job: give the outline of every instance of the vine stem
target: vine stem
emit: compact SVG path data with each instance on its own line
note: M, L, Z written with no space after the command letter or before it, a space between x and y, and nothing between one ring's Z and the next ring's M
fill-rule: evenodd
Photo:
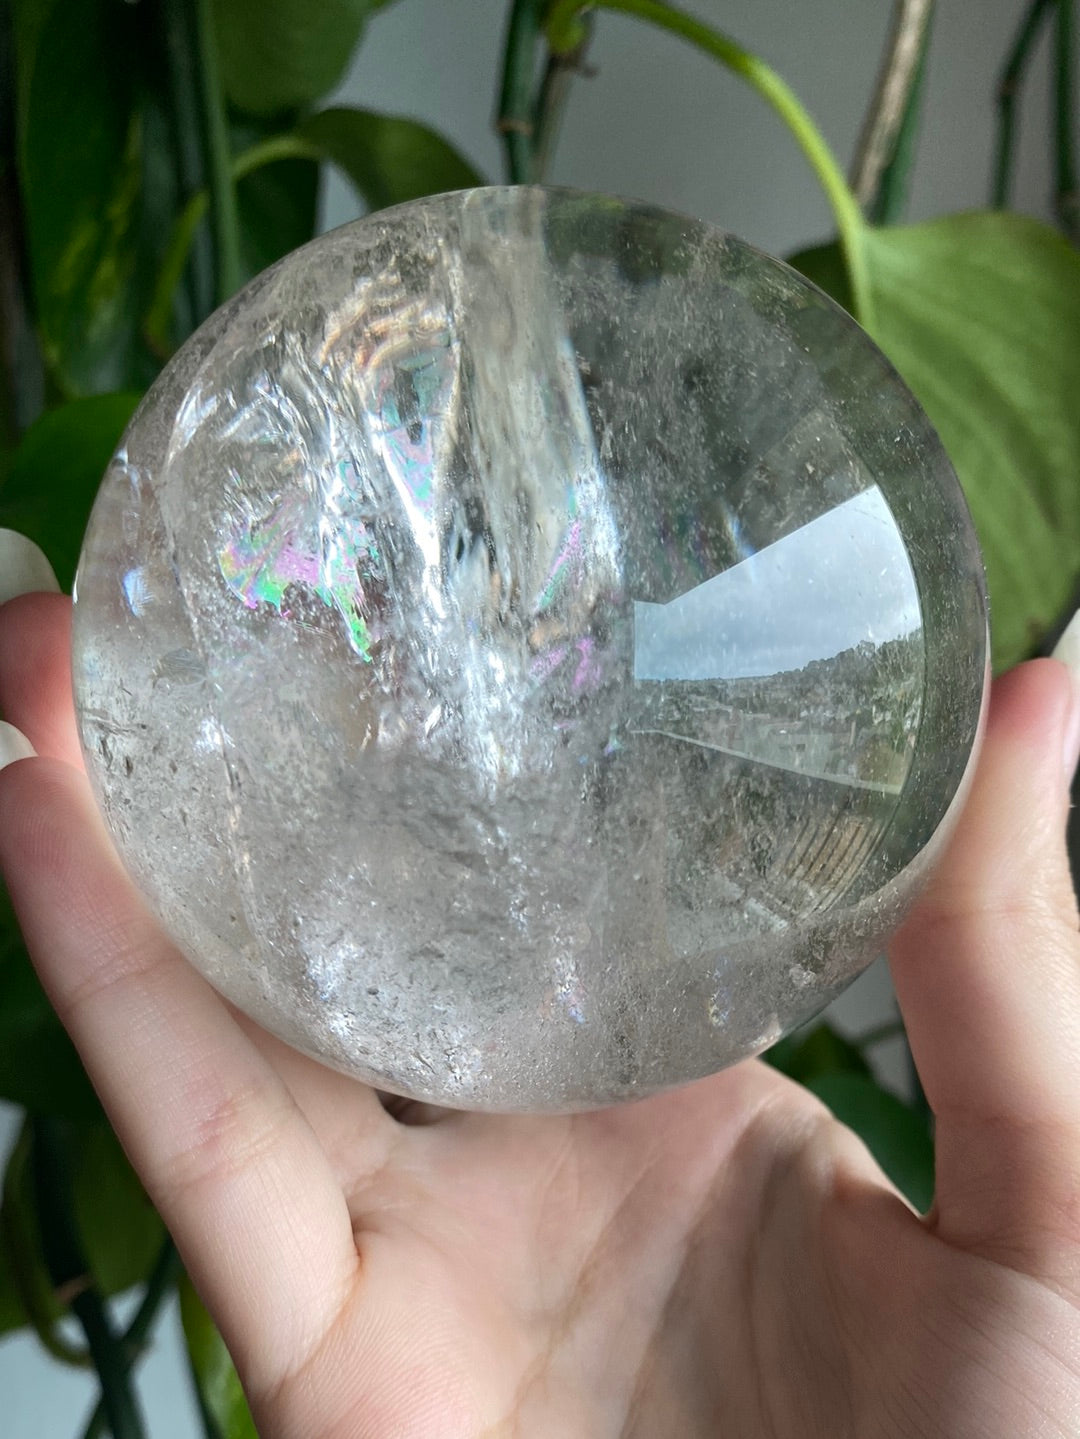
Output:
M789 129L821 184L834 214L851 287L855 315L868 331L873 329L872 298L865 243L866 227L860 207L824 137L801 102L782 78L765 63L720 32L660 0L595 0L595 8L627 13L677 35L707 53L754 88ZM583 40L582 10L593 7L582 0L555 0L548 13L546 27L549 46L556 55L574 50Z
M1074 128L1075 108L1075 57L1073 0L1057 0L1055 111L1056 159L1056 203L1059 222L1074 244L1080 244L1080 188L1077 181Z
M39 345L31 322L28 300L30 286L25 217L17 179L14 22L8 6L0 8L0 450L13 449L24 430L41 411L44 400L44 374Z
M538 183L544 182L557 138L560 123L572 80L576 74L587 73L586 54L591 38L591 17L585 14L582 40L570 53L550 54L536 105L535 134L533 144L533 178Z
M40 1231L32 1187L31 1163L34 1133L32 1120L27 1116L23 1121L4 1173L2 1197L0 1201L0 1254L6 1260L14 1289L27 1318L46 1352L65 1364L86 1369L92 1367L89 1351L68 1341L56 1321L55 1310L57 1295L50 1275L37 1263L41 1248Z
M169 99L168 107L172 136L174 167L182 196L202 189L205 183L206 148L202 142L202 105L197 42L191 0L161 0L160 6ZM214 264L211 241L207 233L193 251L185 285L190 311L188 328L195 328L214 308Z
M215 246L216 301L223 304L239 287L242 275L238 210L220 78L217 47L211 0L194 0L198 49L200 62L204 136Z
M200 189L192 195L176 220L158 275L144 321L143 332L150 347L160 358L167 359L171 352L168 331L174 293L179 284L199 226L205 218L211 204L211 197L207 189ZM258 143L233 158L230 165L231 184L265 165L286 159L303 159L317 162L323 157L318 148L296 135L282 134Z
M114 1439L145 1439L145 1430L130 1383L120 1337L116 1333L101 1294L91 1276L75 1218L68 1138L63 1124L53 1119L39 1116L32 1121L31 1162L40 1221L43 1252L52 1281L58 1291L71 1293L70 1308L82 1327L101 1388L106 1417Z
M143 1297L135 1314L124 1332L121 1342L127 1356L129 1364L133 1364L155 1321L163 1302L174 1289L183 1269L171 1237L167 1236L163 1242L147 1282ZM108 1432L108 1422L103 1400L99 1400L84 1431L83 1439L99 1439Z
M925 86L930 30L929 25L923 35L922 52L918 63L900 127L894 143L892 156L882 174L876 197L867 215L872 224L884 226L897 223L903 218L906 207L910 175L915 156L921 106Z
M514 0L510 13L505 44L499 106L496 127L503 142L510 184L528 184L533 178L535 120L533 94L542 16L546 0Z
M896 0L892 28L870 106L859 139L851 172L851 186L859 203L868 211L879 193L884 173L896 151L897 143L919 71L934 8L934 0Z
M998 209L1005 208L1008 202L1014 160L1015 140L1015 104L1024 69L1043 22L1049 15L1055 0L1032 0L1022 20L1000 77L997 92L998 130L991 204Z

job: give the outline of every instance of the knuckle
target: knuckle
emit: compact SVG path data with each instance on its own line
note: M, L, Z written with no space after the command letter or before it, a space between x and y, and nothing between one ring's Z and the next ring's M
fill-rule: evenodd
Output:
M285 1129L296 1113L289 1100L271 1090L268 1084L256 1077L217 1094L213 1098L196 1105L186 1135L164 1166L164 1183L174 1192L188 1193L210 1185L221 1185L257 1167L278 1148Z

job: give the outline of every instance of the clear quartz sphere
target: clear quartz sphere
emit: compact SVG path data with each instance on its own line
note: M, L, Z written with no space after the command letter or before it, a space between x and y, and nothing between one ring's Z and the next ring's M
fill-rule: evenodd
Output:
M105 476L76 580L74 686L88 772L126 866L189 959L236 1005L295 1047L383 1089L467 1109L572 1110L639 1096L742 1060L815 1014L872 959L909 904L952 823L973 753L985 687L986 609L981 563L967 510L938 438L896 374L850 317L790 269L715 228L638 203L540 188L494 188L435 197L375 215L316 240L255 279L180 350L143 402Z

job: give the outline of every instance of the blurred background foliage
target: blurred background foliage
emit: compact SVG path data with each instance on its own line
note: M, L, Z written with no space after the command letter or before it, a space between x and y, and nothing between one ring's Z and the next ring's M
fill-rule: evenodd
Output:
M851 175L846 181L802 105L763 61L690 16L654 0L512 0L506 8L502 75L491 77L506 165L501 175L481 175L446 138L411 118L319 103L339 82L380 0L0 0L0 523L34 537L70 587L87 514L104 467L142 393L182 341L247 279L315 234L321 178L333 166L354 188L358 212L480 183L554 181L557 132L569 87L587 82L588 43L605 10L623 11L697 46L760 93L802 148L831 202L838 234L791 261L848 307L881 344L937 424L966 491L986 557L997 669L1044 648L1075 604L1080 574L1080 206L1076 181L1073 0L1018 1L1016 40L1002 64L995 162L986 209L904 225L934 0L899 0ZM131 1439L145 1432L131 1378L164 1298L177 1291L205 1434L220 1439L255 1433L229 1359L108 1124L76 1055L40 991L6 902L0 910L0 1096L26 1113L5 1171L0 1206L0 1333L29 1324L59 1362L94 1367L103 1393L85 1433ZM896 1027L851 1041L822 1023L779 1043L766 1058L812 1090L861 1135L897 1186L922 1210L933 1198L932 1121L920 1096L908 1104L876 1082L870 1057ZM1037 40L1052 31L1053 105L1048 135L1056 181L1056 227L1009 212L1016 98ZM123 1333L116 1328L106 1298L138 1286L141 1301Z

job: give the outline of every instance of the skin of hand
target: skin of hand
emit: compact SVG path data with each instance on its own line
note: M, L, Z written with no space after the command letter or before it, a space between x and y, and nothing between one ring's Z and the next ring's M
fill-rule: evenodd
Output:
M946 859L892 948L893 974L920 1073L937 1121L937 1200L926 1218L911 1212L858 1141L809 1094L756 1060L640 1104L571 1117L485 1117L404 1104L394 1117L371 1091L292 1052L228 1008L157 929L111 848L82 773L68 678L70 602L58 594L25 594L0 608L0 709L40 755L29 759L8 727L0 789L0 859L39 974L236 1361L261 1435L274 1439L572 1439L796 1436L800 1439L1023 1439L1080 1434L1080 938L1063 840L1069 783L1080 741L1080 686L1057 660L1031 661L996 683L974 788Z

